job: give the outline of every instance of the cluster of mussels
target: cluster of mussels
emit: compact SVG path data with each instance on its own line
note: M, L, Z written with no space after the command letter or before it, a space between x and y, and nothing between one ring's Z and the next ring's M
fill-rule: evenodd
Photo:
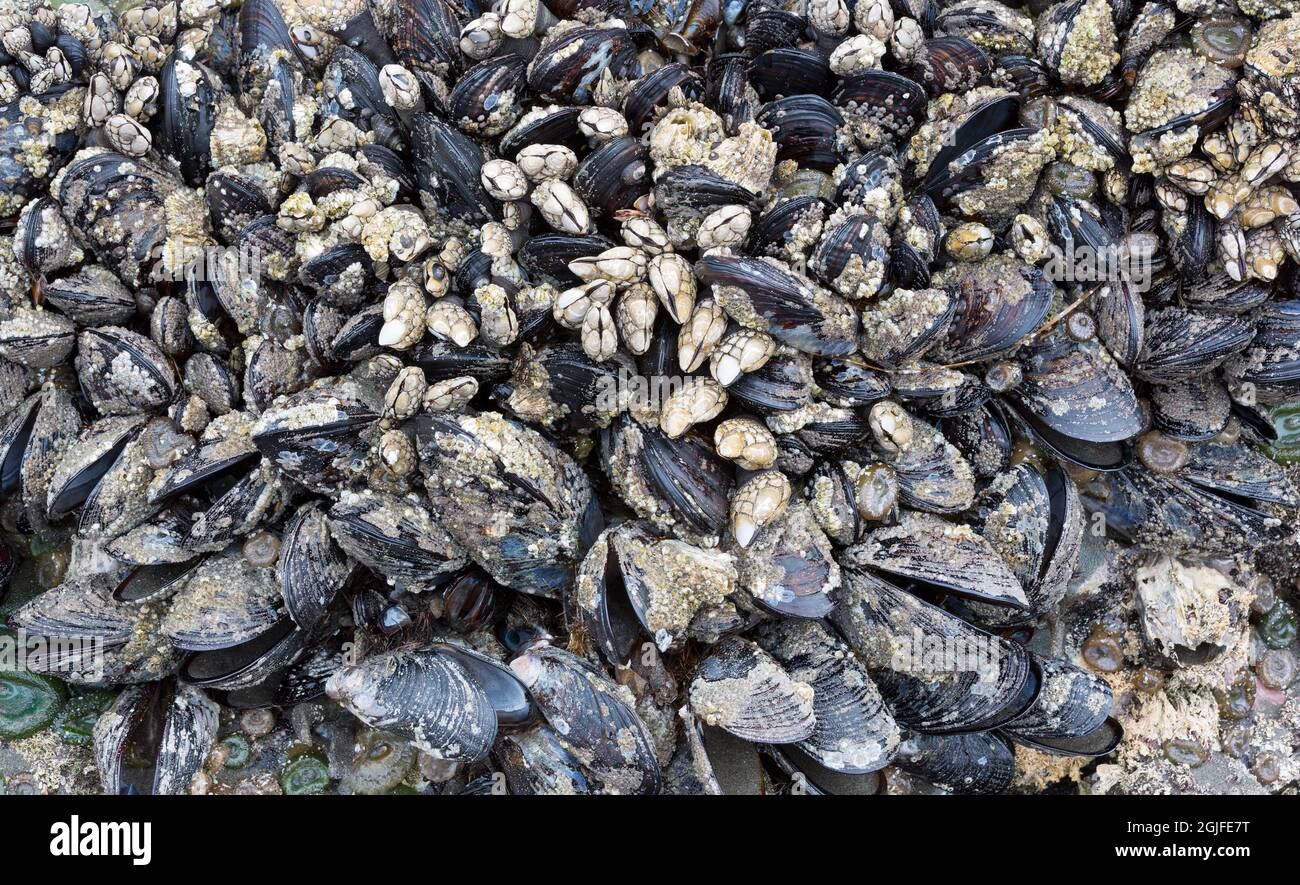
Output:
M1032 0L1022 9L987 0L505 0L149 0L112 12L95 5L5 0L0 19L0 217L7 218L0 269L0 481L8 564L66 543L67 565L52 582L5 599L8 629L47 643L5 682L3 737L30 736L73 683L102 690L80 708L105 791L229 790L212 771L249 755L228 729L233 714L253 733L273 710L290 711L304 747L323 718L345 716L388 789L418 754L423 790L608 793L877 790L887 766L956 792L1006 791L1019 750L1103 758L1122 741L1108 681L1074 648L1038 641L1066 597L1089 526L1136 548L1194 557L1238 558L1288 539L1300 495L1261 447L1273 431L1267 408L1300 395L1300 20L1294 0Z

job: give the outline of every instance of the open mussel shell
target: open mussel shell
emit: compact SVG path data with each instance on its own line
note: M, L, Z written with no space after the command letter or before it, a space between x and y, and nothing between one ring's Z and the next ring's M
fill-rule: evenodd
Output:
M429 647L433 650L448 656L464 669L486 695L496 715L499 726L513 728L527 725L537 718L537 708L525 687L507 665L471 648L454 642L437 642Z
M871 531L861 543L847 549L842 556L847 567L871 569L888 574L896 581L913 582L928 590L954 594L978 601L1024 609L1029 603L1021 584L989 541L966 526L955 525L933 515L907 511L896 526L882 526Z
M690 629L693 619L702 608L720 605L737 587L737 570L731 554L701 548L677 539L659 537L644 523L633 519L603 533L588 552L578 572L573 601L575 617L613 665L624 666L638 651L644 635L650 635L662 652L676 644Z
M352 571L351 564L330 535L330 519L320 502L312 502L297 511L286 526L282 536L278 568L280 575L282 595L289 615L298 626L309 631L320 622L335 597L347 581Z
M991 413L999 418L1007 428L1014 428L1020 435L1032 439L1059 460L1097 471L1112 471L1121 469L1130 460L1122 442L1093 442L1080 440L1059 432L1028 411L1015 409L1002 400L994 400L989 404Z
M134 605L138 605L151 601L166 598L184 587L189 575L203 560L198 557L181 562L138 565L112 590L112 598L118 602Z
M651 522L658 530L691 540L715 540L727 530L730 494L735 482L731 465L718 456L711 445L691 432L673 440L655 426L644 426L625 413L602 433L602 460L615 492L642 517Z
M1009 729L1006 733L1017 743L1051 755L1090 757L1097 758L1107 756L1115 750L1123 739L1124 731L1119 721L1112 717L1107 717L1104 721L1090 732L1076 736L1033 737L1019 734Z
M603 792L623 794L655 794L662 789L662 776L649 732L631 704L632 694L585 661L568 652L541 642L532 645L510 662L510 669L524 685L562 744L591 776L600 783Z
M230 648L247 642L275 627L283 618L284 606L274 568L250 564L236 546L220 554L209 557L191 573L183 589L177 593L161 627L163 635L179 648L191 651L204 651Z
M11 414L8 425L0 433L0 493L22 502L22 511L28 524L39 533L47 529L49 484L66 447L72 444L81 428L81 418L71 394L62 387L48 385L21 403Z
M720 727L706 724L697 718L688 706L683 706L678 715L683 720L684 758L689 760L689 772L682 772L676 761L670 774L675 778L674 787L683 780L688 791L706 795L764 795L769 793L769 776L763 763L760 746L732 734ZM785 744L780 748L787 749L795 745Z
M767 777L756 782L756 795L788 792L795 795L869 796L881 793L883 780L880 774L873 772L862 774L843 773L822 765L799 745L794 744L778 745L766 744L758 747L762 762L766 767L763 773Z
M1108 719L1112 706L1112 692L1109 685L1100 676L1057 659L1037 659L1043 686L1033 704L1017 719L1003 726L1003 730L1014 739L1023 740L1030 746L1066 754L1101 756L1112 751L1123 733L1118 724Z
M113 466L129 443L138 435L146 420L141 415L103 418L85 430L76 446L70 447L55 468L48 490L48 514L51 519L57 520L79 508Z
M696 275L700 280L713 286L715 300L733 317L742 317L751 327L758 328L797 349L813 355L832 356L844 355L856 349L858 325L857 315L847 302L804 276L772 260L724 255L706 255L695 264Z
M1004 793L1011 784L1015 773L1015 756L1010 742L998 732L984 731L975 733L942 735L917 733L905 734L893 763L900 769L923 778L954 793L980 795Z
M1024 647L983 631L889 583L854 563L851 552L844 562L846 587L844 597L830 617L842 636L866 666L899 725L930 734L948 734L983 731L1013 720L1030 707L1040 687L1038 676Z
M1030 462L1022 462L994 479L981 493L977 501L976 528L1000 555L1023 587L1032 615L1042 615L1054 610L1064 596L1068 582L1077 564L1084 531L1084 516L1078 490L1066 471L1055 465L1041 469Z
M487 757L497 733L497 715L489 695L455 656L437 648L399 650L371 657L356 663L345 664L330 676L326 688L328 695L370 726L397 733L437 760L472 762Z
M217 733L219 707L199 689L169 680L157 683L129 687L122 691L97 721L93 730L95 762L106 794L141 793L156 795L178 795L188 792L191 780L202 764ZM144 767L138 767L129 760L146 760Z
M402 498L365 489L358 492L344 492L330 509L329 520L330 532L344 552L379 576L415 588L434 587L463 568L468 561L464 551L444 528L417 499Z
M758 635L758 643L775 658L794 679L811 685L814 689L813 702L816 725L811 737L796 745L823 766L843 774L863 774L878 770L889 763L898 744L899 731L873 682L847 646L820 624L811 622L775 621L761 626Z
M184 682L210 689L226 691L242 691L266 683L273 675L296 662L304 652L309 636L295 625L291 619L284 617L272 627L245 643L227 648L204 651L191 655L182 666L179 676Z
M717 644L699 665L689 690L689 702L693 714L705 724L720 727L736 736L753 742L784 744L808 740L813 735L816 725L812 686L796 680L768 653L751 641L730 635Z
M432 512L438 512L446 529L475 562L502 584L525 593L555 597L571 582L581 555L600 530L602 519L587 477L571 458L531 428L492 412L452 416L422 415L416 419L417 446Z
M840 571L830 540L818 525L810 507L802 501L792 501L778 521L762 530L750 545L736 550L741 585L759 607L784 617L818 619L827 615L834 607L841 581Z

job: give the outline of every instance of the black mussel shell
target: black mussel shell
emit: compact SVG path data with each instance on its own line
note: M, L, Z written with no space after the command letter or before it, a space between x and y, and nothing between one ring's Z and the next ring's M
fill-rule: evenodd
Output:
M763 52L755 57L749 63L748 79L762 100L769 101L783 96L806 94L826 95L831 83L831 73L827 61L819 55L802 49L783 47Z
M863 117L879 126L885 134L897 139L905 138L924 116L926 104L926 90L918 83L900 74L876 69L871 69L854 73L840 80L830 97L833 104L848 115Z
M501 132L513 124L520 112L520 103L526 80L526 60L519 55L512 53L493 57L478 63L461 75L451 92L448 101L449 116L462 131L472 135L493 135Z
M639 71L635 45L626 27L579 26L566 31L545 43L528 65L527 79L530 89L544 99L564 103L587 104L602 74L607 70L616 77L635 76Z
M482 150L467 136L430 114L417 114L411 122L411 139L420 199L424 209L434 215L445 213L468 222L477 224L494 219L500 213L497 204L485 191L480 179L480 170L484 161Z
M106 794L139 793L155 795L178 795L187 793L192 778L202 765L217 734L219 707L199 689L178 684L173 678L161 682L128 687L118 695L94 727L95 760ZM140 767L138 760L146 760Z
M424 71L449 79L453 78L463 64L463 56L460 50L459 40L462 23L454 7L445 0L395 0L387 19L386 30L389 44L400 62L411 70Z
M669 438L656 427L642 426L626 414L602 433L602 457L606 472L615 490L625 502L658 528L669 532L680 525L687 531L702 536L718 536L726 531L729 514L729 498L734 482L731 465L719 457L708 443L690 433L676 439Z
M520 263L536 282L547 282L561 289L568 288L582 282L568 268L568 264L576 259L593 256L615 246L614 241L600 234L580 235L557 233L547 233L532 237L521 247L517 256Z
M791 258L802 254L806 245L817 237L824 222L834 210L834 205L824 198L810 195L802 195L781 200L755 219L750 232L749 249L753 254L782 258Z
M696 277L714 287L714 297L731 315L745 318L747 323L758 323L762 329L784 343L810 354L841 357L857 347L858 317L847 302L772 260L722 255L707 255L696 262Z
M893 763L899 768L958 794L986 795L1004 793L1010 786L1015 774L1015 754L1009 742L997 732L987 731L978 733L943 735L916 733L904 735Z
M552 105L547 107L530 111L510 130L502 136L498 147L501 157L513 159L522 148L535 144L553 144L566 146L576 151L580 150L586 145L577 123L582 107Z
M703 97L705 87L704 78L681 62L670 62L639 78L629 90L623 101L623 113L628 122L632 137L641 137L654 123L654 111L667 103L670 92L678 87L689 100L698 100Z
M778 146L777 161L793 159L801 166L828 172L834 171L842 159L836 147L836 132L844 123L844 119L837 108L824 98L810 94L775 99L762 106L755 118L757 124L770 131Z
M176 160L187 183L193 186L201 185L207 172L210 153L210 137L216 118L217 84L203 67L186 62L174 55L164 66L159 76L160 101L155 130L159 149Z
M807 405L812 401L814 380L812 361L807 355L789 348L782 348L757 371L744 374L728 387L728 394L753 411L762 414L793 411Z
M631 208L638 199L649 192L651 187L649 151L639 140L628 138L616 138L602 145L582 160L573 174L573 186L588 206L609 216L620 210Z
M1015 719L1031 706L1039 690L1038 674L1022 646L982 631L952 615L880 579L853 563L851 553L845 561L846 596L830 618L868 669L899 724L929 734L952 734L984 731ZM941 656L914 646L918 639L929 648L962 648L979 657L983 673L970 669L955 669Z

